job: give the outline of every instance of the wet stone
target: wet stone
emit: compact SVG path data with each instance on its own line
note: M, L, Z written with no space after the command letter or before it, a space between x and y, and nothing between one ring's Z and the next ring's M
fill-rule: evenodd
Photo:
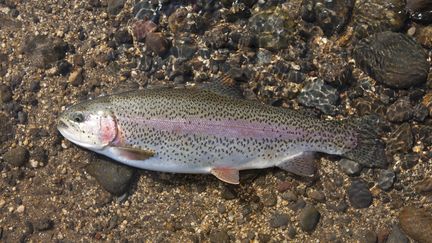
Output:
M303 105L309 107L313 107L318 109L326 114L336 114L336 105L339 99L338 93L336 89L324 83L324 81L320 79L315 79L304 86L297 98L298 102Z
M414 138L411 127L409 123L404 123L398 127L397 128L390 136L390 138L387 142L387 148L386 146L387 151L388 151L393 154L399 152L401 152L405 153L409 152L414 144Z
M287 234L289 238L294 239L296 237L297 233L296 229L292 226L290 225L288 228Z
M406 3L406 10L407 10L409 14L411 19L417 22L424 24L428 24L432 23L432 4L430 1L426 0L407 0Z
M39 68L47 68L51 65L65 57L68 46L62 39L52 39L46 36L40 35L28 39L24 44L22 48L22 51L29 56L30 62L35 66Z
M411 238L419 242L430 242L430 234L432 231L432 214L425 209L422 208L406 207L401 210L399 217L399 222L402 230Z
M374 232L370 230L365 230L360 233L359 242L366 243L376 243L377 241L377 234Z
M420 103L421 104L417 104L414 108L413 119L418 122L424 122L428 115L429 115L429 111L428 108L424 105Z
M420 156L421 155L413 153L409 153L401 156L401 165L402 169L407 170L408 170L414 167L419 162Z
M276 194L272 193L266 193L268 194L264 194L261 198L261 200L264 205L264 206L271 207L275 206L277 202L277 198Z
M387 238L387 243L409 243L409 241L407 237L405 235L400 229L399 226L395 225L394 225L390 233Z
M123 8L126 1L124 0L107 0L107 12L112 15L117 15Z
M410 120L413 116L414 114L414 110L410 103L410 102L408 97L404 97L399 99L398 100L388 107L386 116L389 121L394 122L400 123L403 122Z
M27 149L23 147L17 147L12 149L11 149L4 154L3 157L6 162L13 166L20 167L18 166L22 166L29 161L29 153Z
M137 20L133 22L132 23L132 29L133 37L139 42L143 42L149 33L155 32L157 30L157 26L153 21L149 20Z
M395 180L396 176L394 172L390 170L382 170L379 175L378 180L378 185L381 189L386 191L392 188L393 185Z
M362 169L362 165L354 161L347 159L344 158L339 161L339 164L344 173L350 176L356 175L360 174L360 173Z
M116 31L114 35L114 38L118 45L125 44L133 44L133 39L132 37L127 30L123 29L122 30Z
M307 232L311 232L314 230L318 223L320 218L320 214L318 210L314 207L311 205L307 205L301 212L299 216L299 223L302 230Z
M315 1L311 0L303 0L302 5L301 12L303 20L310 22L315 22L324 32L326 36L331 36L331 35L340 33L343 31L351 16L351 13L354 6L354 0L339 0L331 1L319 0Z
M39 219L33 222L34 229L37 231L44 231L52 229L54 227L54 223L51 219L47 218L41 218L43 219Z
M226 200L230 200L234 199L238 197L238 194L233 187L228 185L229 186L223 186L221 193L222 198L224 198Z
M297 201L298 197L296 196L294 192L290 191L285 191L287 192L282 193L281 197L286 200L289 201L293 202Z
M2 103L6 103L12 101L12 95L13 95L11 90L10 87L2 84L0 84L0 100Z
M168 51L170 47L170 43L169 42L162 33L156 32L151 32L153 33L148 33L145 42L147 47L158 55L161 56L165 55Z
M369 190L368 186L364 181L360 179L355 179L357 180L353 180L349 188L348 189L348 197L351 204L354 208L365 208L369 207L372 203L372 195L370 191Z
M283 213L277 213L273 215L270 221L270 227L274 228L283 227L287 226L289 222L289 218L287 214Z
M418 44L410 37L401 33L386 32L382 32L361 40L356 46L353 52L353 55L357 65L364 71L368 73L371 77L382 83L394 88L406 88L421 84L426 81L429 70L429 65L426 54L422 47Z
M104 189L113 194L119 196L125 194L128 190L132 181L134 175L135 169L122 164L101 159L96 159L86 166L86 171L95 178Z
M326 200L325 194L321 191L317 191L315 190L310 192L309 191L308 195L310 198L317 202L319 202L324 203Z

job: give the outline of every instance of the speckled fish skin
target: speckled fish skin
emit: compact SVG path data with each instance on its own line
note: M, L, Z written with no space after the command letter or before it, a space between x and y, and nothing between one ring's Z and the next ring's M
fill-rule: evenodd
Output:
M375 135L366 136L367 132L361 132L362 125L354 122L326 121L306 116L292 110L270 106L251 101L222 96L209 91L196 89L155 89L135 91L103 97L81 103L73 106L63 113L59 121L66 121L73 113L80 112L95 114L110 114L115 120L115 137L98 134L109 139L108 143L98 147L87 146L73 138L73 131L68 134L59 126L60 132L71 141L126 164L140 168L158 171L184 173L210 173L213 168L231 168L238 170L264 168L278 166L306 152L321 152L349 157L369 166L381 166L383 162L372 161L381 150L372 149L376 142ZM144 160L129 159L121 155L117 149L119 147L131 147L154 152L152 156Z

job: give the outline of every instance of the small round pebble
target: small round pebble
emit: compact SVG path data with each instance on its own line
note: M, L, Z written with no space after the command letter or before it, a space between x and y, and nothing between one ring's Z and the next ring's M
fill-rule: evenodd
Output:
M282 227L286 226L289 222L289 218L287 214L283 213L277 213L273 215L270 221L270 227L275 228Z
M408 207L404 207L401 211L399 215L399 219L400 225L403 231L409 236L413 239L419 242L430 242L432 229L432 213L422 208Z
M409 241L407 237L405 235L400 229L397 225L394 225L392 229L392 230L387 238L387 241L385 242L392 243L409 243Z
M29 158L29 153L27 149L23 147L18 147L11 149L4 154L3 157L6 162L13 166L14 166L18 167L23 165L28 162Z
M379 175L378 180L378 186L383 190L387 190L391 189L394 183L396 176L394 172L390 170L382 170Z
M339 164L344 173L351 176L356 175L357 175L361 172L362 168L362 166L358 163L354 161L347 159L344 158L339 161Z
M372 203L373 198L371 193L366 182L360 179L355 179L357 180L353 180L348 190L348 197L351 204L354 208L365 208L369 207Z
M318 191L315 190L310 192L309 191L308 195L310 198L317 202L321 202L321 203L325 202L326 198L324 193L322 191Z
M23 213L25 210L25 206L23 205L19 205L16 210L18 213Z
M262 203L266 206L269 207L275 206L277 202L277 196L273 193L266 193L268 194L264 194L261 198Z
M301 212L299 216L299 220L300 226L303 230L307 232L311 232L314 230L318 223L320 218L320 214L318 210L314 207L311 205L307 205Z

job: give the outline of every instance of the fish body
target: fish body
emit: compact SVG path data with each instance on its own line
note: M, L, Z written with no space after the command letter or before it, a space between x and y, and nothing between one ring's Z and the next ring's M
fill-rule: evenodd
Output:
M357 122L326 121L304 115L296 111L270 106L256 102L221 95L207 90L193 89L154 89L134 91L102 97L72 106L60 116L58 129L67 138L77 144L133 167L157 171L181 173L211 173L228 183L238 183L238 170L267 168L276 166L300 175L310 175L314 174L313 153L318 152L340 155L353 159L369 166L382 166L383 150L378 146L379 141L369 128Z

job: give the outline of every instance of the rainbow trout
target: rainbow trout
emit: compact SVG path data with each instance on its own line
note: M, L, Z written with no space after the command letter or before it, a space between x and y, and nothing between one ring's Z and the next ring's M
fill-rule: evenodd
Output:
M202 89L163 89L141 90L101 97L71 106L59 117L58 129L65 138L78 145L106 156L130 166L149 170L180 173L211 173L224 182L239 184L239 170L266 168L275 166L299 175L310 176L315 173L314 156L316 152L339 155L351 159L369 167L382 167L386 165L383 146L372 128L373 124L363 119L351 121L327 121L310 117L293 110L275 107L233 97Z

